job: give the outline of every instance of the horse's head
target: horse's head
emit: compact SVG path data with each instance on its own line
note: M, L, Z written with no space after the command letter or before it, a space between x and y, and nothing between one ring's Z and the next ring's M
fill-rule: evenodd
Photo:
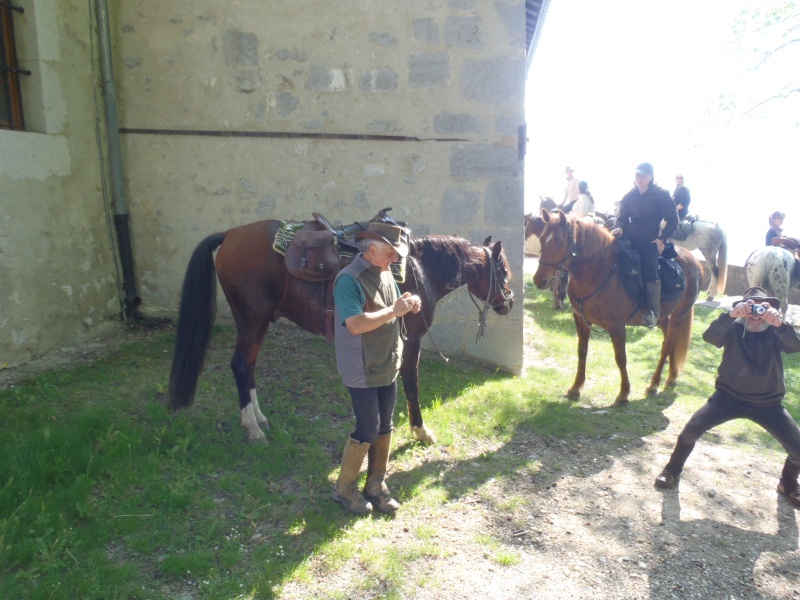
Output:
M484 259L482 269L482 275L468 285L469 291L475 296L484 301L484 309L491 307L497 314L504 315L509 313L513 305L513 293L508 284L511 279L511 272L500 241L492 243L491 236L484 241L483 246Z
M539 237L541 245L540 256L538 263L538 267L533 279L535 285L541 290L549 287L560 271L566 269L574 254L574 243L572 225L564 213L560 210L555 213L551 213L543 209L541 216L544 223L544 228Z
M557 206L556 202L552 198L547 196L543 197L540 195L540 210L554 210Z
M532 235L540 236L544 228L545 223L540 216L534 216L533 213L525 214L525 241Z

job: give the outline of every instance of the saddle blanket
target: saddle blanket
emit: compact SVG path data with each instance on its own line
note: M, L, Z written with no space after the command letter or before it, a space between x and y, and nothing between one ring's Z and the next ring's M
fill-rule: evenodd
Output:
M293 221L282 221L278 231L276 232L273 244L273 249L280 254L285 256L286 249L288 248L296 232L304 227L305 223Z

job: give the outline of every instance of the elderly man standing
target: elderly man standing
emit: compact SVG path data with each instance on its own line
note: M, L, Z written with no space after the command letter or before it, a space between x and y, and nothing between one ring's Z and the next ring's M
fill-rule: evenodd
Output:
M644 284L647 304L642 325L653 329L659 321L661 285L658 270L658 259L664 248L666 242L678 227L678 217L669 192L656 185L654 181L654 172L652 164L646 162L638 165L635 171L635 185L621 200L617 227L611 231L612 235L628 239L632 247L639 252L642 279ZM661 230L662 219L666 221L665 228Z
M385 483L393 429L393 417L397 396L397 378L402 358L401 318L409 312L417 313L421 308L420 298L407 292L401 295L390 269L391 264L409 253L404 230L396 225L372 222L366 232L360 232L356 237L361 253L337 275L334 285L335 314L334 319L337 368L350 395L356 421L355 429L348 438L345 446L339 478L333 492L333 498L341 502L348 511L363 514L376 510L383 513L393 514L399 507ZM363 460L368 455L367 482L362 496L357 483Z

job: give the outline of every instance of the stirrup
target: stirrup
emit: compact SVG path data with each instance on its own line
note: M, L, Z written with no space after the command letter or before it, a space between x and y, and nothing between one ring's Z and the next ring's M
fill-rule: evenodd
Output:
M655 328L658 322L658 318L652 310L647 310L644 315L642 321L642 325L651 329Z

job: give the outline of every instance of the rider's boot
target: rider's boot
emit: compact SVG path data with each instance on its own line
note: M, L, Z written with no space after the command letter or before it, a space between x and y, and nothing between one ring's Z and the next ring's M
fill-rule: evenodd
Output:
M656 280L655 282L645 283L646 303L646 310L642 321L642 325L653 329L658 323L660 316L660 304L661 282Z
M365 514L371 512L373 508L372 504L363 497L358 488L358 476L365 456L372 445L366 442L362 443L352 437L348 437L343 456L340 474L333 492L333 498L341 502L348 511L358 514Z

